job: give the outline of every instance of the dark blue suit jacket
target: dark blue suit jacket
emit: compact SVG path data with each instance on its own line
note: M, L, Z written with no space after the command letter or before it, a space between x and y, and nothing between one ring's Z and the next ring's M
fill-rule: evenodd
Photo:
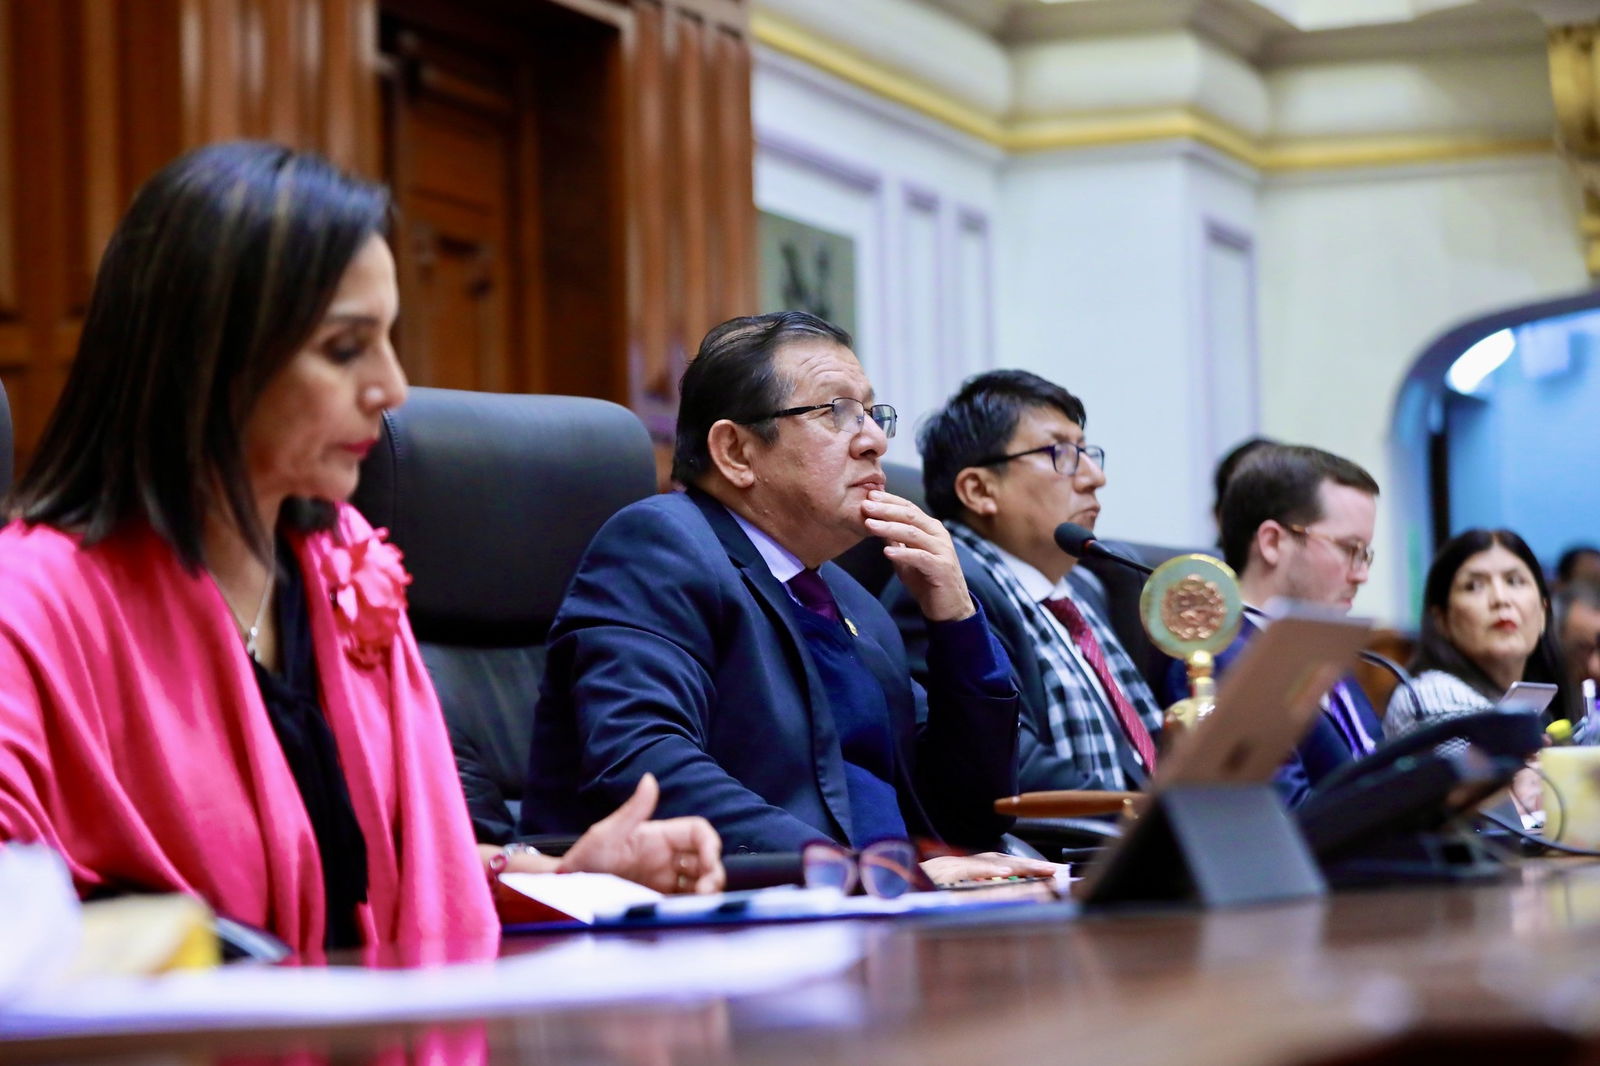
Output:
M1275 776L1274 785L1289 808L1300 806L1317 785L1337 768L1365 754L1352 751L1339 728L1323 713L1315 718L1310 730ZM1215 657L1214 674L1219 680L1248 643L1260 630L1247 611L1234 642ZM1379 741L1383 736L1382 725L1361 688L1353 679L1346 678L1346 689L1368 735ZM1164 702L1168 705L1188 695L1186 664L1175 660L1169 668Z
M820 678L791 615L791 599L744 532L721 505L694 490L635 502L608 521L587 549L550 634L547 668L536 715L521 828L527 833L578 832L617 807L647 771L655 774L663 790L657 816L704 815L718 830L728 851L793 851L816 839L849 840L850 810L840 744ZM1004 698L984 693L954 660L974 658L947 650L929 702L911 681L902 639L882 606L841 569L829 563L820 569L842 611L858 630L858 655L881 683L889 707L894 782L908 831L970 846L992 846L1010 821L992 813L994 799L1015 793L1019 705L1014 685ZM974 631L1006 663L984 626Z

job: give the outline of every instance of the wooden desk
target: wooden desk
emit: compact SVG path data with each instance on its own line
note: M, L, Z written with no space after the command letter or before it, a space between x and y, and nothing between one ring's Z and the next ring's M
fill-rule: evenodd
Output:
M688 1064L858 1062L890 1066L1183 1063L1191 1066L1448 1060L1454 1065L1600 1060L1600 862L1531 863L1517 880L1501 885L1341 894L1319 903L1223 912L1118 914L1045 922L1016 915L1002 924L862 923L869 946L864 962L840 977L775 996L728 1000L680 1009L630 1007L531 1013L470 1024L217 1035L175 1034L131 1039L0 1044L0 1062L207 1063L244 1055L278 1058L300 1053L341 1063L392 1062L403 1047L410 1061L684 1066ZM507 951L537 950L538 943L512 941Z

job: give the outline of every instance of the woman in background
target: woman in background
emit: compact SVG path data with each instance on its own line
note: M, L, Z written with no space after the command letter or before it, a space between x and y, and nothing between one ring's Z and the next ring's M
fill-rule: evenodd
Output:
M82 896L144 890L191 892L227 916L270 930L300 952L365 944L492 938L498 930L485 873L509 858L474 843L441 712L406 619L400 554L346 504L385 411L404 402L407 384L388 337L398 312L394 261L382 235L390 206L384 189L344 176L324 160L264 143L206 146L170 164L142 188L106 248L66 389L11 503L16 520L0 532L0 841L41 841L63 855ZM716 833L700 818L648 823L655 783L646 779L635 797L559 861L531 853L509 856L515 869L604 869L663 887L716 889L722 878Z
M1415 676L1413 694L1398 688L1389 704L1384 727L1386 735L1396 736L1444 717L1492 709L1515 681L1551 682L1560 686L1550 709L1552 717L1564 716L1572 699L1550 625L1550 600L1537 559L1522 538L1512 531L1477 529L1460 532L1440 549L1426 577L1418 650L1408 667Z

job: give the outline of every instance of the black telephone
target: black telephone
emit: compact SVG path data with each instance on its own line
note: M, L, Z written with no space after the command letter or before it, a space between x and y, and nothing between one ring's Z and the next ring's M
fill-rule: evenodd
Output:
M1469 834L1456 832L1451 823L1506 786L1544 742L1539 715L1496 710L1451 717L1386 743L1371 755L1342 767L1324 780L1296 813L1303 834L1330 882L1339 885L1415 879L1465 879L1492 875L1502 869Z

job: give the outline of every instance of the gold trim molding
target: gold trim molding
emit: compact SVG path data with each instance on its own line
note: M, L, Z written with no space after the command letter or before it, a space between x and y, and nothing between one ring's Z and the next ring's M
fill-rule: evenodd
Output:
M1552 152L1554 139L1504 139L1463 136L1408 136L1265 142L1199 108L1186 107L1130 112L1107 112L1002 122L911 77L876 64L816 34L759 10L752 12L751 28L756 41L776 51L807 63L867 91L933 119L1007 153L1020 154L1185 139L1204 144L1252 168L1269 173L1434 164Z
M1552 27L1547 35L1552 96L1557 116L1559 148L1584 189L1580 232L1585 242L1586 266L1591 277L1600 277L1600 46L1600 23Z

